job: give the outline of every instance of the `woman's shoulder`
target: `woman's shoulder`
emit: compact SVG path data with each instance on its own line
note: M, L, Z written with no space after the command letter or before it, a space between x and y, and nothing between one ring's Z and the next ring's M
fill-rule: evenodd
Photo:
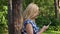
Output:
M24 22L24 24L25 28L27 24L29 24L33 25L30 19L26 19Z
M24 23L28 23L32 22L30 19L26 19L24 22Z

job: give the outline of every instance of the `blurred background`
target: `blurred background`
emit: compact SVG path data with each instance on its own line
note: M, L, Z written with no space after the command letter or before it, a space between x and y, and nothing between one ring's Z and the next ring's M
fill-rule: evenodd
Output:
M48 30L43 33L44 34L60 34L60 10L59 10L60 8L59 4L59 0L58 1L56 0L23 0L23 5L22 3L23 7L23 12L25 10L29 3L30 4L32 2L33 2L39 6L39 11L40 9L39 14L39 15L37 19L36 20L37 25L41 28L43 27L41 26L48 25L51 21L52 23L50 25ZM0 0L0 34L8 34L8 0ZM55 2L56 1L58 2Z

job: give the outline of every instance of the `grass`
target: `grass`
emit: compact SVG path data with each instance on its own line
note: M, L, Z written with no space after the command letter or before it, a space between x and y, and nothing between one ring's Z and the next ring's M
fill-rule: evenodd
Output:
M60 31L47 31L42 34L60 34Z
M44 34L60 34L60 31L57 31L49 30L43 33ZM7 30L4 34L8 34ZM0 32L0 34L1 34L1 33Z

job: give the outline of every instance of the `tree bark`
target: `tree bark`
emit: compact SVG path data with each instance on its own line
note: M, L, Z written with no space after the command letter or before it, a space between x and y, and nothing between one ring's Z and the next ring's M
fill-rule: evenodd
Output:
M12 0L12 9L13 21L15 30L14 28L14 34L21 34L21 20L19 20L23 17L21 17L22 13L21 15L22 9L22 0Z
M59 16L59 12L58 14L59 10L58 5L58 0L54 0L55 10L55 17L58 18Z
M14 26L12 20L12 0L8 0L8 34L14 34Z
M9 34L21 34L21 30L22 26L21 23L22 25L21 21L22 23L22 0L8 0L8 24Z
M59 18L60 16L60 0L59 0L58 5L59 3Z

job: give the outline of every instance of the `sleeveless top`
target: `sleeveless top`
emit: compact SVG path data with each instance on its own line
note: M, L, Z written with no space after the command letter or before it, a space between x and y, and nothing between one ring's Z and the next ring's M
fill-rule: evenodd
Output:
M27 19L26 21L25 19L23 26L23 31L22 29L23 34L27 34L26 30L26 26L28 23L32 25L33 29L33 33L36 34L37 34L38 31L39 33L39 27L37 27L36 23L33 21L29 19Z

